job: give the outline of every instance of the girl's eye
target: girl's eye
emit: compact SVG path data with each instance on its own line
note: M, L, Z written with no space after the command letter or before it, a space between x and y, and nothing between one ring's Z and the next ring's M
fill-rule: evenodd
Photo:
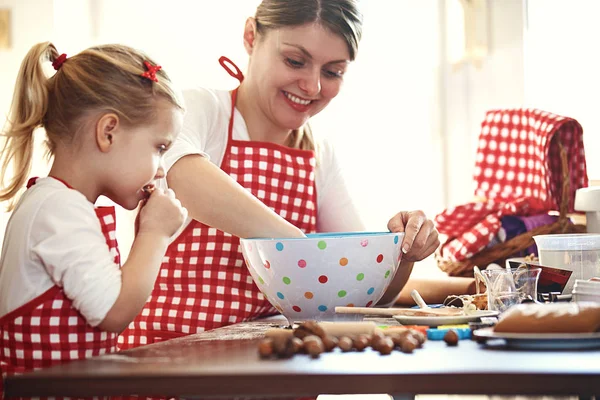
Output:
M290 58L286 58L286 60L285 60L288 65L294 68L299 68L303 66L305 64L301 61L298 61L294 59Z

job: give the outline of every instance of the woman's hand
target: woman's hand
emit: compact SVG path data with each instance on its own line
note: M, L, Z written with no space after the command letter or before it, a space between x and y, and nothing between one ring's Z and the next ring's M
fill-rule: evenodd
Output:
M413 262L420 261L433 254L440 244L437 230L434 225L433 221L427 218L423 211L418 210L416 211L404 211L400 212L390 219L388 223L388 229L392 232L405 232L402 245L402 250L404 254L401 260Z

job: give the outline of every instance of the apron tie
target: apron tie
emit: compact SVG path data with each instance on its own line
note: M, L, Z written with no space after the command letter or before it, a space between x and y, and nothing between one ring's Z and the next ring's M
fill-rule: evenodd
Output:
M219 61L220 65L233 77L237 79L240 83L243 81L244 77L242 71L238 68L236 64L228 58L224 56L220 56Z

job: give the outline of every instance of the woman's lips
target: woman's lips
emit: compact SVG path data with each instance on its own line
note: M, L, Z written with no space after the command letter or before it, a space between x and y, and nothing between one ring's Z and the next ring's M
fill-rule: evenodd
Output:
M284 99L286 100L287 104L291 106L295 110L299 112L304 112L308 111L310 107L314 100L303 99L288 92L283 91Z

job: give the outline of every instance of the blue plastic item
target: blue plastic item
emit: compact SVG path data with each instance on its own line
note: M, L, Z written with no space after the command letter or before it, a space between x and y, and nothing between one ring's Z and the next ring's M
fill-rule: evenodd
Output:
M427 336L428 340L443 340L445 334L450 330L454 330L458 334L459 340L467 339L471 339L471 330L469 327L461 328L441 328L431 328L427 330Z

